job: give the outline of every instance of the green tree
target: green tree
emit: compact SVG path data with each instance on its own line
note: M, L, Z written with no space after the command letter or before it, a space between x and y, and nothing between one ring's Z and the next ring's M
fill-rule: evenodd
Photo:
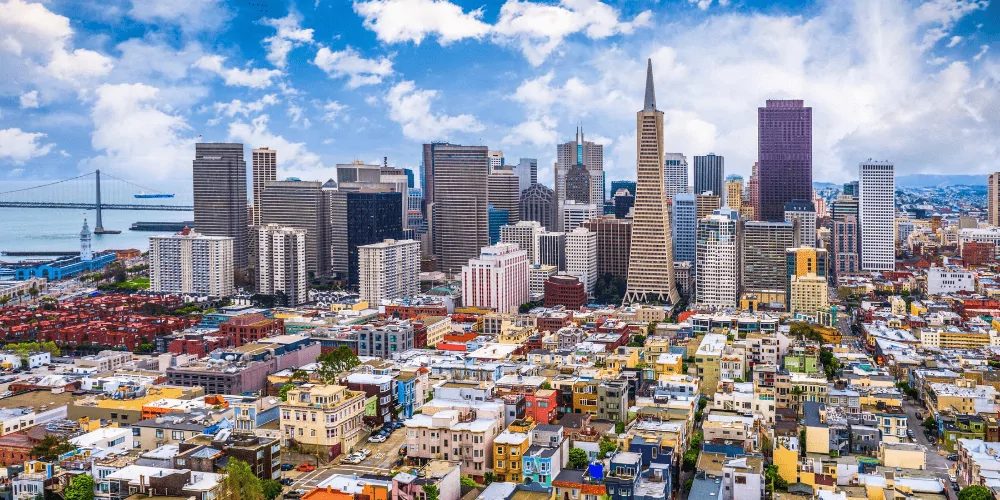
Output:
M296 386L290 382L286 382L279 390L279 395L282 401L287 401L287 393Z
M222 484L222 488L218 498L221 500L265 500L264 492L261 480L255 475L249 464L243 461L235 459L231 459L225 469L225 477Z
M477 488L479 485L471 477L465 476L460 476L460 484L462 488L467 489Z
M702 411L707 407L708 401L707 399L701 398L698 402L698 410L702 410Z
M59 456L74 450L75 446L70 443L65 438L50 434L46 436L31 449L30 454L33 458L43 461L56 461Z
M439 500L439 496L440 492L438 487L432 484L428 484L421 487L425 495L425 500Z
M335 350L321 355L317 359L319 366L316 372L320 379L328 383L332 383L336 380L340 373L350 370L356 367L360 364L360 360L349 347L342 345Z
M484 485L488 486L489 485L493 482L494 482L496 478L495 474L491 471L486 471L484 474Z
M525 314L529 312L532 308L533 307L531 303L524 303L519 306L518 311L521 314Z
M582 469L586 468L589 462L586 452L579 448L570 448L569 453L568 467L572 469Z
M990 490L983 486L975 485L973 486L969 486L961 490L958 495L958 500L994 500Z
M787 481L778 474L778 465L771 464L766 467L765 472L765 479L767 488L773 497L775 490L787 490L788 485Z
M633 335L630 342L629 342L628 346L637 347L643 347L645 343L647 337L644 335Z
M625 293L627 284L626 280L622 277L611 274L604 274L599 276L594 288L595 292L595 302L603 304L620 304Z
M690 472L695 470L699 454L699 449L688 449L684 454L682 458L682 470Z
M551 390L552 389L551 385L548 380L545 380L541 385L541 389L547 390Z
M95 482L92 476L85 474L80 474L73 477L69 485L64 492L66 500L93 500L95 496L94 491Z
M625 432L625 428L626 426L624 422L620 421L619 421L615 423L615 430L616 434L620 435L624 433Z
M600 441L599 446L599 454L601 458L606 457L608 453L614 452L618 449L617 444L612 440L606 437Z
M926 431L930 433L936 433L939 427L936 419L932 416L928 416L922 424Z
M262 481L262 488L264 496L266 500L275 500L279 496L280 496L283 490L283 486L278 480L269 479Z

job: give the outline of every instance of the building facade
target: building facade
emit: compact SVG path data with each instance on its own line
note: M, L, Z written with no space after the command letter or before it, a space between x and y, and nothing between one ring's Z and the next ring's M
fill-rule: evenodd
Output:
M705 156L694 156L694 193L703 193L709 191L721 198L725 196L724 182L725 178L724 169L724 157L711 153Z
M829 306L828 297L829 286L827 282L828 256L827 250L820 248L805 246L786 249L786 274L788 278L786 306L789 313L801 313L807 315L816 315L819 310Z
M516 309L528 300L528 269L529 265L527 253L513 244L500 244L483 248L479 258L469 260L467 265L462 266L463 303L467 306L491 309L501 312L509 312Z
M193 162L193 196L195 229L204 236L232 238L233 265L235 270L246 270L248 263L248 253L246 163L244 159L244 145L239 143L197 143L195 147L195 158Z
M214 297L228 297L234 293L233 281L235 260L234 255L234 241L232 237L211 236L203 235L186 229L174 235L150 237L149 269L150 277L150 291L154 292L207 295Z
M521 221L517 223L500 227L500 243L508 243L517 244L520 249L526 251L532 264L537 262L537 255L538 237L545 230L538 221Z
M366 395L362 392L349 390L346 386L333 385L305 384L288 391L286 399L280 406L280 429L284 437L323 453L328 460L348 451L362 439Z
M507 211L508 217L508 224L516 224L520 219L520 208L519 204L520 192L520 180L516 174L511 170L500 170L492 172L488 177L488 201L495 209Z
M618 277L627 278L632 232L632 220L624 220L608 216L597 219L593 219L584 223L582 227L596 233L597 247L597 272L598 276L609 274Z
M584 285L585 290L588 296L593 296L598 274L598 263L597 234L583 227L578 227L566 233L566 272L571 275L577 276Z
M306 271L315 275L325 275L329 273L329 245L327 227L329 223L323 203L322 183L289 180L287 181L270 181L266 183L261 195L261 211L260 218L263 224L271 224L298 229L305 231L306 247Z
M261 225L261 194L266 183L277 179L276 161L277 159L277 151L265 147L252 150L253 208L253 225Z
M308 301L307 238L307 230L280 226L275 223L256 227L254 232L256 237L256 261L254 265L256 290L259 294L274 295L281 291L288 300L288 306L295 307Z
M674 194L672 215L673 223L671 227L672 231L673 257L675 262L685 262L694 263L696 256L697 226L698 219L696 198L694 194L686 193Z
M801 245L806 246L816 246L817 234L816 210L813 202L808 200L793 200L785 204L784 222L793 222L797 220L799 225L799 240Z
M554 191L542 184L537 183L522 192L520 198L520 220L525 221L536 221L544 228L555 229L557 208Z
M866 271L890 271L895 269L895 185L894 166L891 162L867 161L859 165L859 193L858 198L860 250L860 268Z
M416 240L393 240L389 239L382 242L358 247L359 257L359 288L361 299L368 302L370 306L374 307L386 300L409 298L419 293L420 245Z
M563 232L569 232L579 227L585 222L598 217L601 215L599 206L595 204L583 203L576 202L572 200L569 200L560 206L561 218L561 227Z
M802 100L767 100L766 106L758 109L758 172L757 187L759 197L756 218L762 221L783 221L785 204L795 199L812 200L812 107L805 107Z
M739 255L740 251L739 230L739 214L731 209L720 209L714 214L699 221L697 240L695 303L700 306L715 307L734 307L738 306L739 290Z
M689 167L686 156L680 153L664 153L664 177L665 181L664 188L667 199L672 200L676 194L689 192L688 185L688 169ZM633 196L635 189L633 186Z
M469 260L476 258L481 247L488 246L489 238L488 207L489 203L488 188L489 163L487 146L463 146L447 144L432 144L430 153L430 182L433 186L430 193L424 193L431 208L431 220L430 227L433 240L433 252L437 259L438 269L449 274L457 273Z
M775 302L784 303L786 284L785 253L787 248L795 248L799 246L799 231L796 223L753 221L743 222L741 261L742 278L741 282L743 293L756 295L761 302Z
M539 234L537 250L537 260L534 264L549 265L555 266L560 271L566 271L566 233L560 232L544 232Z

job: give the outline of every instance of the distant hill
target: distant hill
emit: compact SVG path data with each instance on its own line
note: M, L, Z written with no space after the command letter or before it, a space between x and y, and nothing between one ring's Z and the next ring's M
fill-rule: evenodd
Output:
M951 175L929 174L914 174L916 175L897 176L896 181L897 187L923 187L946 186L959 186L963 185L972 186L985 186L987 183L987 175Z

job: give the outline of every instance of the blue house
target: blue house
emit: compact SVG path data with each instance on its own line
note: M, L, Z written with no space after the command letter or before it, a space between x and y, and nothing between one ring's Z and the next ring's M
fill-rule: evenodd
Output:
M636 491L640 481L640 474L642 466L642 457L639 453L629 452L619 452L610 459L610 465L605 478L606 491L612 500L635 500Z
M673 464L673 448L669 446L663 445L654 439L648 439L642 436L634 436L630 443L628 451L640 454L643 468L648 468L655 464L664 466L670 468Z
M416 385L416 374L403 372L395 377L396 384L395 385L397 401L398 401L399 418L412 418L414 411L414 405Z
M531 432L531 445L522 457L522 471L525 482L531 481L552 487L552 481L561 472L563 464L568 462L568 441L565 436L563 426L542 424L534 427Z

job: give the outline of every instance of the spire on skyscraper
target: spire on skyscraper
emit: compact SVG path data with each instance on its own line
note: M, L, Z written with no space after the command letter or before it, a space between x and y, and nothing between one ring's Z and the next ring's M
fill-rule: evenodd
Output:
M643 111L651 111L656 110L655 94L652 69L651 58L647 60L647 70L644 106Z

